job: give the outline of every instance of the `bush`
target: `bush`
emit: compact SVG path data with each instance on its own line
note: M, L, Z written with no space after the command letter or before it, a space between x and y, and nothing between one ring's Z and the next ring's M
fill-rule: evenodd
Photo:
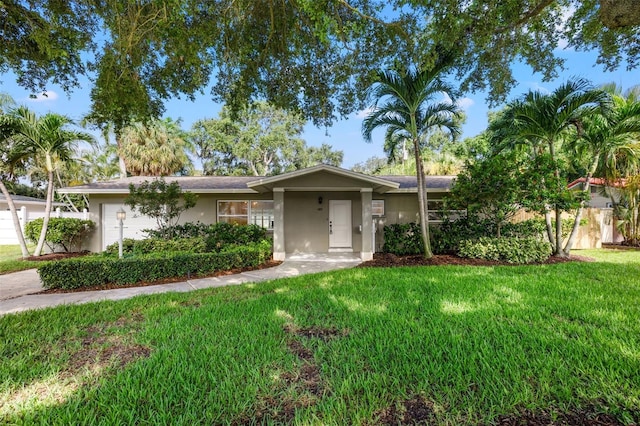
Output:
M476 216L470 216L468 217L462 217L454 221L445 221L438 225L430 227L430 238L432 249L435 254L453 254L457 252L461 241L471 239L476 239L481 237L492 236L495 234L494 224L490 221L481 219Z
M179 252L202 253L206 251L206 245L203 238L179 238L173 239L150 238L142 240L123 239L123 253L129 254L142 255L157 252ZM110 245L106 248L104 253L108 255L118 255L119 246L117 242Z
M534 263L540 263L548 259L551 253L551 247L549 243L532 237L526 238L500 237L502 238L482 237L475 240L465 240L460 242L460 247L458 253L459 257L475 258L500 261L517 264Z
M407 255L420 254L424 252L424 246L419 224L412 222L413 223L401 224L391 224L384 227L384 239L383 252L390 253L397 255Z
M197 238L199 237L204 239L207 252L219 251L230 246L244 245L261 241L267 238L267 233L265 229L256 225L241 225L222 222L210 225L199 223L189 223L174 226L164 231L179 238ZM155 230L145 230L151 238L162 238L162 232Z
M144 281L153 281L168 278L200 276L220 271L246 267L254 267L264 263L271 258L272 246L268 239L245 246L233 247L218 253L191 253L187 252L157 253L121 259L101 256L92 256L62 260L57 262L49 262L39 267L38 271L45 288L73 289L108 284L124 285Z
M53 252L61 247L66 253L73 250L80 251L83 239L91 232L95 229L95 224L93 221L74 218L50 218L45 237L45 243L49 248ZM33 242L38 241L42 229L43 219L39 218L27 223L25 227L25 237Z

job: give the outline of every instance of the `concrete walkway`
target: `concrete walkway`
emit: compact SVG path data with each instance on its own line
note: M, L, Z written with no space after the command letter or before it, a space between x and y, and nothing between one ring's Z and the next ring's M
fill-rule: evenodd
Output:
M0 275L0 315L67 304L77 304L108 300L120 300L142 295L170 292L186 292L200 289L264 281L326 271L354 267L362 261L352 253L347 254L311 255L290 255L283 263L276 267L245 272L237 274L224 276L194 279L182 282L142 287L67 293L37 294L44 290L35 269L8 274Z

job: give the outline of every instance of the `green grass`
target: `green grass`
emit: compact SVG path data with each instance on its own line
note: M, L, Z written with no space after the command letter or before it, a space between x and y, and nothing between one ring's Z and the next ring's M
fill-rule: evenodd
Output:
M21 259L22 253L19 245L0 245L0 274L14 272L34 268L38 266L40 262L34 261L26 261ZM32 250L35 246L29 248Z
M345 270L264 283L79 306L69 306L0 317L0 424L242 424L248 422L310 424L376 424L383 410L418 396L432 408L437 424L490 424L502 415L516 415L524 410L556 414L582 409L611 414L628 425L640 417L640 252L592 251L575 253L599 258L597 262L515 267L434 267ZM310 336L315 329L331 331L335 336L325 339Z

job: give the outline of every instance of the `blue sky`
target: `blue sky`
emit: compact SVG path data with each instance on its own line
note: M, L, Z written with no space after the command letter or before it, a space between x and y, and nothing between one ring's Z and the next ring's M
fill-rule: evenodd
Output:
M558 52L561 57L566 58L566 71L561 72L558 79L550 82L542 82L542 76L533 73L528 66L521 64L513 64L514 75L519 84L509 95L509 99L517 97L531 89L536 90L550 91L569 78L575 76L587 78L597 85L614 82L626 89L640 83L640 70L627 71L623 67L613 72L605 72L603 66L595 65L596 55L591 52L576 52L569 49ZM372 144L365 143L362 138L360 129L364 112L357 112L342 120L337 121L331 128L317 128L310 124L306 125L303 137L309 145L317 146L326 143L337 149L344 150L343 167L348 168L373 156L382 156L383 131L375 132ZM69 94L63 92L60 88L53 85L48 89L48 97L39 96L35 99L29 98L30 93L16 85L14 74L9 73L0 76L0 92L8 93L20 104L25 104L37 113L42 114L50 111L67 115L76 121L89 111L90 105L89 95L91 84L86 78L81 81L82 87ZM185 99L173 99L166 103L166 116L175 119L182 118L183 129L189 129L196 120L204 118L216 118L222 105L212 102L206 89L205 94L199 95L193 102ZM463 137L469 137L478 134L486 127L488 109L485 101L486 93L467 94L457 102L466 112L468 118L463 130Z

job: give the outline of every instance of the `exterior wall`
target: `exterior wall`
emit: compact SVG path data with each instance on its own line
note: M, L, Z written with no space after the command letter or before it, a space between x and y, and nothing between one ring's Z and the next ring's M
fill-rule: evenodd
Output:
M199 194L199 198L195 207L182 213L179 222L181 224L189 222L199 222L207 224L212 224L217 222L217 201L230 200L272 200L272 194ZM90 211L89 218L99 225L94 233L90 236L88 250L95 252L101 252L103 247L102 240L103 236L102 229L105 225L105 218L102 217L104 204L115 204L124 205L125 195L101 195L93 194L89 196ZM155 223L150 218L150 223L149 228L155 227ZM126 228L125 230L125 239L126 237Z
M385 211L383 216L376 216L373 220L376 229L374 245L376 252L381 252L384 244L384 225L399 223L404 224L414 222L418 223L420 220L418 210L418 197L417 193L375 194L374 192L372 200L385 200ZM441 192L435 192L433 193L428 193L428 200L440 200L444 197L445 193Z
M289 191L284 193L284 223L285 249L286 253L307 252L327 252L329 248L329 200L351 200L352 238L353 252L360 252L362 244L361 234L359 227L362 223L361 192L334 192L330 191L306 192ZM319 197L322 197L322 203L319 203Z

